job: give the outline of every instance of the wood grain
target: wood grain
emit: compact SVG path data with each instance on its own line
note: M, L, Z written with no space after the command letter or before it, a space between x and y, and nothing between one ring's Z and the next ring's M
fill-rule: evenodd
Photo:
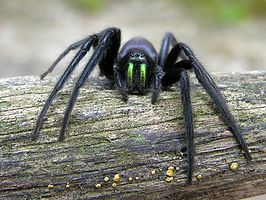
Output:
M239 73L213 74L214 79L225 96L231 111L239 123L244 137L249 147L253 160L248 164L235 139L217 112L211 100L193 76L192 79L192 102L195 119L195 139L196 151L193 184L188 187L186 171L186 141L183 121L180 90L175 86L162 93L156 105L150 104L150 94L146 96L131 95L127 104L122 101L118 93L107 86L104 80L90 80L86 86L82 88L71 117L65 141L61 142L57 140L64 111L76 78L72 78L59 94L48 112L38 140L33 142L29 138L39 112L56 81L53 77L41 82L38 77L28 76L0 80L0 199L95 199L99 198L118 199L220 199L228 198L237 199L266 193L266 90L266 72ZM166 181L166 172L169 166L175 167L173 179L170 183ZM239 167L236 171L230 170L229 165L234 162L238 163ZM114 174L119 174L121 179L114 188ZM111 180L104 182L105 176ZM197 179L198 175L202 175L202 179ZM101 188L96 188L96 184L100 184Z

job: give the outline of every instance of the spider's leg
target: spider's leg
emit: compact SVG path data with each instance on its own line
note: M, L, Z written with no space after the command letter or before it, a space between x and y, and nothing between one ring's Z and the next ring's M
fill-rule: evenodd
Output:
M181 70L182 69L187 70L191 69L191 61L187 60L182 60L174 64L170 67L166 65L165 68L165 73L161 80L162 85L165 87L169 86L175 83L180 80Z
M122 77L121 71L118 65L118 63L116 63L117 56L121 42L121 35L120 30L117 30L117 31L109 45L109 47L106 51L105 55L100 58L99 61L100 74L103 75L112 80L114 80L117 91L121 94L124 101L127 102L128 98L127 92L125 88L126 88L124 79Z
M79 62L86 54L95 41L96 40L96 36L94 35L90 37L89 37L85 43L83 44L81 48L70 63L65 71L56 84L53 90L46 101L44 106L41 111L35 125L35 127L32 133L32 139L34 140L38 138L40 129L42 125L44 118L44 117L48 110L53 100L56 96L59 91L63 86Z
M194 153L195 155L194 144L194 133L193 118L191 102L190 97L190 84L188 75L186 71L187 70L191 68L190 65L191 62L187 60L182 60L172 65L172 67L167 67L164 75L161 81L162 85L165 87L169 86L178 81L180 81L181 96L182 98L183 112L185 125L186 133L187 144L188 164L188 171L187 169L189 185L190 184L192 183L193 167Z
M161 77L162 79L164 72L163 74L164 69L161 67L165 65L165 61L168 55L170 45L174 46L178 43L177 42L173 34L171 33L166 33L162 41L162 43L159 54L158 55L158 60L156 68L155 77L153 83L153 91L152 98L151 100L152 104L156 103L162 87L161 82Z
M158 57L158 63L160 66L164 66L165 64L166 59L168 56L170 44L171 45L174 47L177 43L177 40L176 39L172 33L166 33L162 41L162 43Z
M193 167L195 150L194 149L194 133L193 118L191 102L190 97L190 86L189 77L186 71L182 71L180 75L180 84L182 100L183 109L183 113L185 121L185 126L186 130L187 140L188 146L187 144L188 162L188 178L189 184L192 184Z
M73 50L79 47L83 44L88 40L88 36L87 38L85 38L79 41L72 44L62 53L61 54L53 63L48 70L41 74L40 78L43 79L47 76L47 74L51 73L59 62L72 50Z
M157 65L156 67L155 78L153 82L154 82L153 85L153 90L151 102L153 104L155 104L157 100L160 93L162 87L161 82L161 77L162 79L164 72L163 74L163 70L161 66Z
M125 82L122 77L121 73L118 66L116 65L118 64L115 64L113 69L114 73L115 86L116 86L117 91L122 95L123 101L127 102L128 98L128 95L126 89Z
M165 73L161 78L161 82L162 86L166 87L171 85L180 80L180 84L181 94L182 98L183 112L185 123L187 143L188 165L187 174L188 172L188 180L189 184L192 184L193 167L195 150L194 149L194 135L193 118L191 102L190 97L190 84L188 75L185 70L191 69L191 64L190 66L191 61L187 60L183 60L176 62L180 56L182 59L184 56L180 49L177 45L177 41L172 33L167 33L164 38L162 44L160 51L158 60L160 65L162 66ZM169 48L171 44L173 47L169 53Z
M165 73L168 75L164 76L162 72L166 72L169 68L171 72L173 66L177 60L179 56L184 57L183 54L179 48L175 48L178 43L175 37L172 33L168 32L170 33L166 33L163 39L158 57L158 65L157 70L161 71L160 72L155 74L159 74L158 78L157 76L156 78L154 86L156 88L156 85L160 85L154 91L152 98L152 102L153 104L156 100L159 94L161 87L161 83L161 79L163 76L166 81L167 77L171 76L171 80L169 80L168 78L169 82L175 82L180 79L178 77L174 77L172 73ZM169 54L169 49L171 45L174 49L177 49L175 51L171 50ZM180 75L179 72L178 75ZM156 80L160 80L160 81L158 81Z
M120 46L121 42L121 34L119 29L115 35L114 35L107 48L104 55L99 60L99 64L98 64L102 75L106 76L108 78L113 80L114 76L114 72L113 70L114 66Z
M98 62L104 54L109 47L115 34L121 31L115 28L110 28L101 33L100 39L98 40L98 44L95 49L95 51L86 65L86 66L82 72L72 92L69 103L66 109L62 124L62 127L60 133L59 139L61 142L64 138L65 133L71 112L77 99L79 93L79 89L83 86L88 77Z
M227 105L226 101L215 83L212 78L209 74L204 68L198 60L197 60L192 51L188 46L182 43L179 43L178 46L180 47L191 62L191 65L193 68L197 78L201 84L205 89L216 105L219 111L222 115L237 139L242 149L244 150L246 158L250 161L251 161L251 156L245 141L234 118L231 113Z
M164 87L170 86L171 85L180 80L181 70L182 69L186 70L190 70L192 68L190 60L182 60L178 62L176 62L179 56L183 56L181 54L181 50L178 45L175 45L171 50L168 55L165 59L163 68L165 73L161 81Z
M117 56L121 41L121 34L119 30L115 35L111 42L111 44L109 44L109 48L107 49L106 53L99 61L99 66L101 73L102 74L106 76L106 77L115 81L115 85L118 92L121 94L124 101L127 102L128 98L127 92L126 89L125 82L122 77L121 71L116 61Z

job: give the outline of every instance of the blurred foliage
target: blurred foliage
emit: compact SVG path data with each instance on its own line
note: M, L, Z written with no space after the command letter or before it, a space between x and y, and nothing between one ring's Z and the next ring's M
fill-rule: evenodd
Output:
M233 23L242 21L248 19L252 17L266 17L266 0L200 0L202 1L196 0L172 0L179 3L181 2L193 11L203 16L204 17L211 17L215 20L218 20L225 23Z
M85 11L98 11L103 9L105 4L105 0L71 0L71 3L80 8L84 10Z
M234 23L238 22L243 21L252 17L266 17L266 0L170 0L176 5L181 3L189 8L196 16L199 15L203 18L207 18L212 20L219 21L225 23ZM75 6L82 9L86 12L98 11L103 10L105 6L108 2L107 0L68 0Z

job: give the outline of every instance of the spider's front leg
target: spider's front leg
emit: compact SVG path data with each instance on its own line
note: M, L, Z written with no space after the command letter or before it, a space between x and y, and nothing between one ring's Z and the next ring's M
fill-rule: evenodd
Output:
M192 184L193 169L194 159L195 150L194 145L194 131L193 118L192 107L190 97L190 84L189 77L186 71L184 69L180 74L180 83L182 102L183 108L183 112L185 119L184 118L187 138L188 164L189 162L187 174L188 172L188 180L189 184Z
M195 73L198 80L212 99L225 121L228 125L231 131L235 136L241 147L249 163L252 159L245 141L234 118L229 109L225 99L221 93L219 89L210 75L196 58L193 53L191 49L186 45L182 43L178 43L177 48L181 49L187 57L190 62L190 65L193 69Z
M92 35L78 42L73 44L63 52L48 70L47 73L53 70L55 66L69 51L76 48L80 48L79 50L66 69L54 87L54 88L46 101L44 106L42 109L36 122L36 124L31 136L34 141L38 138L40 129L43 123L44 117L52 103L57 94L62 88L67 80L70 76L78 64L87 53L90 50L91 46L95 46L95 50L86 66L82 72L75 86L73 91L68 105L64 116L62 128L60 133L59 140L64 140L64 135L71 112L77 99L80 87L82 87L84 83L98 62L101 62L103 57L110 48L112 51L114 46L119 46L116 48L119 48L120 43L115 45L111 44L115 36L120 39L120 30L116 28L109 28L97 34ZM45 72L44 76L47 74Z
M193 168L195 150L194 145L194 133L193 116L191 103L190 96L190 84L188 75L186 71L187 70L191 69L191 62L188 60L184 60L176 62L180 55L183 57L181 50L175 46L178 44L175 38L172 33L167 33L164 37L159 55L159 62L162 66L165 74L161 79L161 83L163 87L169 86L179 81L180 81L181 96L183 108L183 112L186 132L187 146L187 155L188 167L187 171L189 184L192 184ZM169 54L169 48L171 44L175 50L171 50Z
M187 147L187 151L188 167L187 171L189 184L192 184L193 169L194 159L195 150L194 145L194 131L193 118L192 107L190 97L190 84L189 77L186 70L187 70L191 69L190 64L189 66L190 61L184 60L181 61L171 65L172 67L165 65L165 74L162 78L161 82L164 87L170 86L172 84L178 81L180 82L181 98L182 99L183 111L185 126L186 131ZM167 62L169 63L169 59Z
M113 71L114 75L115 85L117 90L121 95L123 99L124 102L127 102L128 100L128 95L126 89L126 84L123 78L122 79L122 74L119 67L118 68L118 64L114 64Z
M60 133L59 140L61 141L64 139L67 126L70 116L78 96L80 88L82 87L90 74L97 64L99 62L100 69L102 70L101 65L102 67L102 63L106 64L108 64L103 62L106 60L106 56L108 58L109 54L113 54L112 49L114 49L118 50L120 43L120 40L119 42L118 48L113 48L118 44L114 42L118 37L120 39L120 30L115 28L110 28L101 33L100 34L100 38L97 42L97 45L94 52L83 71L81 73L80 77L79 77L73 90L68 104L65 113L62 124L62 127ZM107 77L108 74L107 69L105 68L104 72ZM111 56L112 60L113 60L116 59ZM112 71L112 67L111 70L109 71Z
M182 43L178 43L172 42L173 47L167 56L164 58L165 52L160 53L164 59L163 58L161 62L164 64L164 68L165 74L162 79L162 85L167 86L172 84L178 81L180 81L182 99L184 118L185 116L185 124L188 142L188 175L189 183L192 183L193 163L194 150L193 133L194 135L192 113L190 100L189 87L188 76L182 71L193 69L195 73L197 78L206 91L212 99L221 114L236 138L244 152L247 159L250 161L251 157L244 139L237 125L235 120L230 112L225 100L219 89L209 74L195 57L191 49L186 45ZM165 41L169 40L175 37L171 34L167 34ZM184 60L177 62L179 57ZM165 47L164 49L169 49Z
M70 63L67 68L57 82L45 103L40 113L36 122L35 127L33 131L31 136L32 140L36 140L38 138L39 134L39 132L43 123L44 117L52 103L57 94L63 87L65 83L76 67L80 61L84 57L91 47L97 38L94 34L93 36L89 37L83 44L78 52ZM51 69L51 68L52 67L48 68Z

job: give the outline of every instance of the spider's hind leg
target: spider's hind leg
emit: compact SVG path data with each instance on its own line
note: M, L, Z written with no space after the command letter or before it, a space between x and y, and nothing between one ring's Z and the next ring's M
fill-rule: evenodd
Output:
M90 36L88 37L87 37L79 41L72 44L66 49L64 51L53 63L49 68L49 69L45 71L45 72L41 74L40 78L43 79L50 73L51 73L59 62L72 50L79 48L88 40Z

